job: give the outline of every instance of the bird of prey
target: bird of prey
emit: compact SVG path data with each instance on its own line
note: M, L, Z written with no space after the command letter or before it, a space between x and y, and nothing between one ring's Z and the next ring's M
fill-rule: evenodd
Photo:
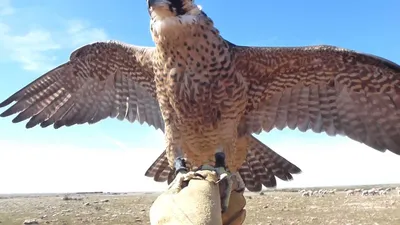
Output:
M251 135L269 131L275 128L280 130L286 127L303 131L324 132L329 135L343 135L383 152L387 150L400 155L400 65L380 57L332 46L276 47L256 47L235 45L222 37L210 17L191 0L147 0L150 19L150 28L155 47L137 46L114 42L100 42L86 45L73 52L69 61L48 72L0 103L0 108L17 101L0 116L8 116L19 112L12 122L19 122L30 118L25 127L41 126L46 127L53 124L55 128L86 123L95 123L108 117L116 117L121 120L138 121L164 130L166 146L165 154L168 160L168 165L180 177L187 172L186 161L194 167L213 161L215 152L225 153L226 169L236 176L247 156L248 147L242 147L241 138L249 139Z

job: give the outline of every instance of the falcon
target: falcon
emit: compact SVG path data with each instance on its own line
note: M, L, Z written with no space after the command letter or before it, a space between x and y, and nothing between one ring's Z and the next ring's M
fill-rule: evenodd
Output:
M166 147L165 152L169 167L178 176L183 176L188 170L213 161L216 152L224 152L226 170L233 176L239 176L239 170L247 158L250 135L287 128L332 135L343 135L383 152L387 150L400 155L400 65L383 58L334 46L275 47L256 47L235 45L222 37L209 16L191 0L147 0L150 18L150 28L155 47L136 46L115 42L98 42L81 47L72 53L69 61L48 72L0 103L0 108L16 102L0 115L4 117L19 113L12 122L18 122L28 119L27 129L38 125L45 127L52 125L56 128L86 123L92 124L108 117L148 124L164 130ZM255 158L262 161L258 154ZM227 207L228 201L222 201Z

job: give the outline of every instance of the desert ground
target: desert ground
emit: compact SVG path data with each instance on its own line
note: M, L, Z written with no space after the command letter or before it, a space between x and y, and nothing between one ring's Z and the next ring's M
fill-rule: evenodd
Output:
M259 193L246 193L247 207L247 216L245 224L254 225L276 225L280 224L289 225L314 225L319 224L328 225L332 224L351 225L400 225L400 202L399 187L378 187L356 187L339 189L335 188L319 188L298 190L294 189L266 191ZM38 195L6 195L0 196L0 225L42 224L69 225L89 224L102 225L143 224L149 224L148 214L150 206L159 193L103 193L81 193Z

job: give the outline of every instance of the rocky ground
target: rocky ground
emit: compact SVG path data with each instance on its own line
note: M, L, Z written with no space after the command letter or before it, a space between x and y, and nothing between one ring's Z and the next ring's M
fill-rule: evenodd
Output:
M251 193L246 194L248 214L245 224L256 225L280 224L291 225L302 224L307 225L327 224L388 225L400 225L400 196L393 191L384 195L364 196L359 193L349 195L345 192L339 192L322 195L303 196L300 192L266 192L262 195ZM111 225L134 224L149 224L148 211L157 194L74 194L67 197L63 195L41 196L3 196L0 200L0 225L42 224L67 225L92 224L99 225L104 224Z

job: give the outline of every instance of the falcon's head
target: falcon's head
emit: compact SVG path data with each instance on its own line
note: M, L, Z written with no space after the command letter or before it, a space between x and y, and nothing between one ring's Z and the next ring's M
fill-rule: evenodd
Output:
M194 0L147 0L149 12L151 17L153 18L158 17L158 19L163 19L171 17L181 18L189 16L195 16L201 14L201 10L199 6L195 4Z
M202 11L199 5L195 4L194 0L147 0L149 13L151 18L151 29L153 33L160 34L164 32L174 31L179 33L179 28L181 28L200 23L204 20L208 18L206 14Z

